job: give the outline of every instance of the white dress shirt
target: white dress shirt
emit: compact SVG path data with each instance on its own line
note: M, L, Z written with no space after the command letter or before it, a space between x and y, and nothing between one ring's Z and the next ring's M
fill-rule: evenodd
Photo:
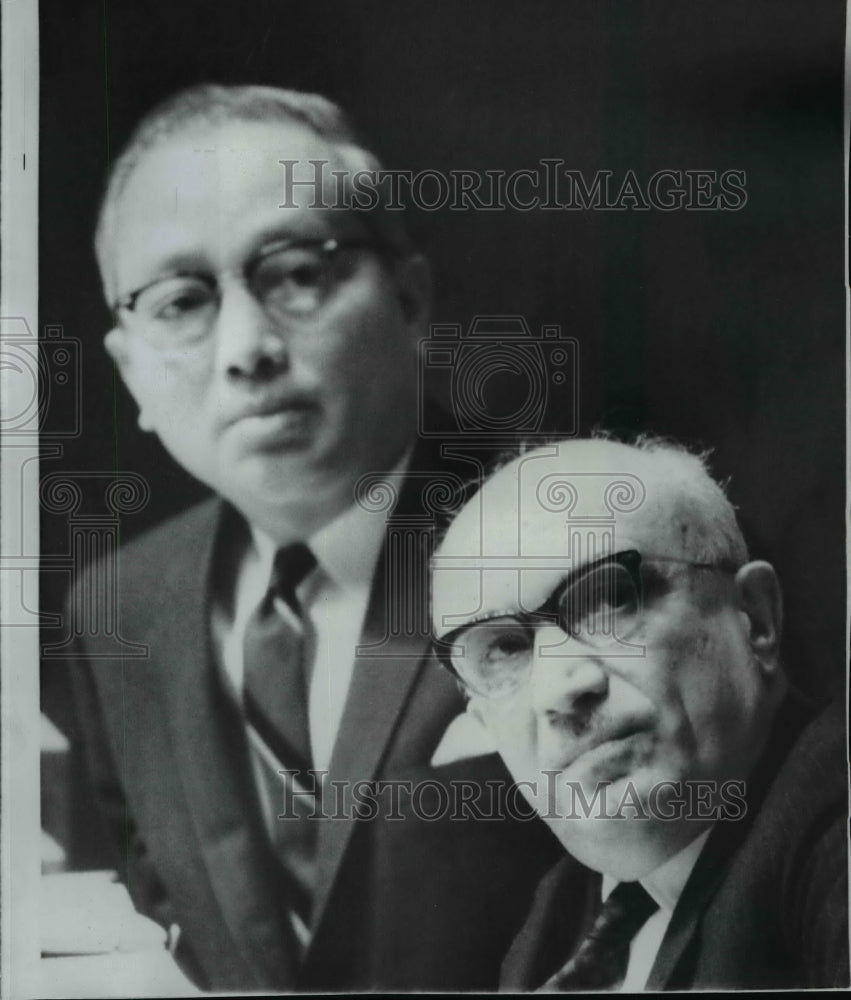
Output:
M706 830L688 845L658 868L640 880L641 884L660 908L650 917L632 940L626 975L620 992L636 992L644 989L677 903L679 899L710 832ZM604 875L601 889L603 902L617 885L618 881L610 876Z

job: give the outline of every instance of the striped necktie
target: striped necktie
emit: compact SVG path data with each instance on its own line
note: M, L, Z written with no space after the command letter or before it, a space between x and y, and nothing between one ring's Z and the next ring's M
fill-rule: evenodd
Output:
M265 800L270 806L266 819L271 842L288 882L287 904L296 937L304 949L308 941L315 877L317 823L310 818L315 809L316 784L304 772L312 766L308 709L309 664L314 638L296 595L296 589L317 564L312 552L301 542L280 550L276 556L269 588L246 626L243 645L244 661L243 696L250 747L258 778L265 789ZM289 819L278 814L282 808ZM296 778L291 771L303 772Z
M653 900L639 882L621 882L609 895L591 928L570 959L540 988L540 992L584 990L613 990L618 988L625 978L629 959L630 944L640 929L658 908L658 904Z
M310 736L308 714L308 651L311 637L295 591L317 562L304 543L296 543L277 551L269 588L247 624L244 639L244 700L247 719L284 768L307 768L311 766Z

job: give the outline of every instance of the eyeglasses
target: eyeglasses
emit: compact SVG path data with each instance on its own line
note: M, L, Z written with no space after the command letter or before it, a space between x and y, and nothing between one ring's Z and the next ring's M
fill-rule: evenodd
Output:
M727 562L697 562L667 557L643 557L637 550L625 550L604 557L579 569L560 584L543 605L534 612L495 614L460 627L442 638L437 645L438 658L474 693L487 698L504 698L516 693L528 682L535 653L535 628L544 625L556 625L567 637L581 643L586 650L617 652L617 648L634 634L640 623L643 603L642 563L671 563L690 568L734 572L739 567Z
M123 313L129 325L136 326L151 343L159 347L186 346L202 339L212 328L220 306L222 291L219 279L226 275L235 276L245 284L273 319L278 316L306 318L317 312L333 293L341 278L349 269L345 267L347 254L361 250L378 250L376 243L366 240L305 239L278 241L260 250L237 272L221 272L218 277L200 273L177 274L155 280L118 299L112 307L120 319Z

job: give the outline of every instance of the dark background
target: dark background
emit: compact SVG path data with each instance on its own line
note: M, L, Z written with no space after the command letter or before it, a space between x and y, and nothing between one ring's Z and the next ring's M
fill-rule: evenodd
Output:
M787 597L787 656L790 672L803 688L821 698L843 684L845 668L844 426L845 422L842 105L844 6L840 0L577 1L573 0L381 2L259 0L225 3L195 0L41 0L40 321L80 340L81 433L54 455L52 433L73 421L73 393L53 392L46 413L42 473L134 471L151 483L149 504L120 523L125 540L203 494L135 424L135 412L100 344L110 318L103 304L90 241L97 202L107 168L139 116L175 89L200 81L259 82L318 91L338 101L359 120L390 167L439 170L535 168L543 157L556 157L590 177L601 168L646 178L659 169L745 170L748 200L742 211L419 212L410 219L416 238L434 264L436 293L433 320L467 326L476 314L523 314L533 329L553 322L580 341L580 429L650 430L714 449L713 468L729 482L753 552L778 566ZM61 661L43 668L43 701L61 724L66 700ZM68 517L42 514L42 553L68 554ZM56 613L70 576L66 567L42 573L42 609ZM93 514L99 501L90 480L80 479ZM45 629L45 640L61 639L62 629Z

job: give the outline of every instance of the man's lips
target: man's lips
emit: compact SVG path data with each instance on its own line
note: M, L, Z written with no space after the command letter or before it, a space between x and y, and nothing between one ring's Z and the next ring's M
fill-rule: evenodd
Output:
M302 395L269 394L252 399L229 414L224 423L223 429L236 436L241 448L254 452L264 452L271 451L277 454L282 450L301 449L315 438L321 421L321 408L318 402Z
M604 727L580 739L575 751L563 757L559 767L564 770L568 768L585 757L603 755L608 751L617 749L616 744L624 744L633 737L640 736L648 732L651 724L647 720L630 719L614 725Z
M268 396L254 400L240 408L228 418L227 423L234 424L247 419L269 417L290 414L294 416L309 413L318 409L316 402L304 396Z

